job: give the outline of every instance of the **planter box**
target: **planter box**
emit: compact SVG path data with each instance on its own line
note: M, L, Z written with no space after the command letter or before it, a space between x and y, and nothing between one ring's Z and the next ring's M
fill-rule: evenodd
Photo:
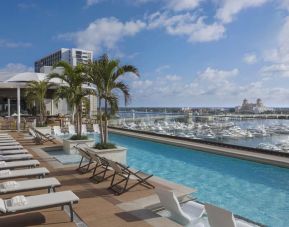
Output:
M96 153L100 156L120 163L126 165L127 161L126 162L127 150L126 148L117 146L117 148L113 149L109 149L101 150L93 148L90 148L89 150Z
M73 154L77 153L76 149L72 148L78 144L85 144L89 146L90 147L91 147L95 144L95 140L94 139L84 140L75 140L63 139L63 150L68 153Z

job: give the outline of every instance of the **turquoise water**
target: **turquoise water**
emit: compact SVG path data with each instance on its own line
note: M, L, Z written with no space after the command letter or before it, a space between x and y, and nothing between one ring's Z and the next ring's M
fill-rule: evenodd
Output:
M232 211L234 213L269 226L276 227L289 227L289 171L288 169L232 158L174 146L153 142L115 134L110 134L110 140L117 144L128 148L128 152L127 161L130 166L144 171L174 182L194 188L198 190L196 194L198 200L214 204Z

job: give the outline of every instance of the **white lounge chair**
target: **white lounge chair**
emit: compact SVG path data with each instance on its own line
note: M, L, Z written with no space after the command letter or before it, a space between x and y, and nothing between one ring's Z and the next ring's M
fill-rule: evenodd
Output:
M58 135L59 136L64 135L64 134L61 130L60 126L53 126L53 129L54 135Z
M241 220L236 220L234 216L231 212L221 208L215 206L210 204L205 204L205 209L207 214L210 227L250 227L254 226L246 222Z
M4 215L14 214L17 213L26 212L43 209L61 206L63 209L63 206L68 205L70 208L70 217L72 222L73 220L73 213L72 204L77 203L78 203L79 199L72 191L61 191L63 192L58 192L46 194L31 196L24 197L26 202L25 204L19 205L14 205L13 202L13 197L12 199L8 199L6 200L0 199L0 212Z
M1 137L0 139L0 143L14 142L17 140L10 138L7 139L7 138L2 139Z
M21 145L15 145L11 146L0 146L0 150L12 150L19 149L23 149L23 146Z
M86 133L87 135L87 128L86 124L82 124L81 131L81 133L85 135Z
M93 130L94 132L99 134L100 132L99 125L97 124L93 124Z
M11 181L0 183L0 194L16 193L21 192L27 191L44 189L48 189L48 193L52 192L50 191L56 192L55 188L61 186L60 182L55 178L53 177L51 178L45 178L29 180L19 181Z
M40 164L38 160L25 160L23 161L12 161L10 162L0 161L0 170L7 169L12 169L21 168L30 167L28 168L39 166Z
M68 127L68 131L70 135L72 135L76 134L75 128L74 125L69 125Z
M161 203L168 212L169 210L169 218L173 220L182 225L203 226L202 224L198 225L197 224L200 220L205 211L205 209L204 205L191 201L181 205L179 204L178 200L173 191L170 191L159 187L155 189L155 191L159 198Z
M18 178L33 177L35 176L40 178L45 176L45 175L49 173L49 170L43 167L42 168L20 169L22 170L0 170L0 180L11 179Z
M17 154L13 155L0 155L0 161L5 161L9 162L10 161L22 160L33 159L33 156L30 154Z
M8 141L9 142L4 142L0 143L0 148L3 146L16 146L21 144L15 141L10 142Z
M0 150L0 155L8 155L21 154L25 154L29 152L25 149L21 149L17 150L2 150L4 151Z

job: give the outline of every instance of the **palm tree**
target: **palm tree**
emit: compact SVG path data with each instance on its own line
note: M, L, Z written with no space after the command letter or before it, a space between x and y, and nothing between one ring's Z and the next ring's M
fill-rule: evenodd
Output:
M81 138L82 113L82 102L85 96L91 94L91 91L87 89L84 89L82 85L86 83L87 79L86 78L84 65L80 64L75 67L73 67L67 63L62 61L53 66L55 67L53 68L60 67L64 68L62 73L52 73L48 75L49 80L56 78L62 80L66 84L59 87L55 94L55 100L57 101L60 99L66 98L67 101L73 110L73 120L76 114L76 120L77 138Z
M129 73L134 75L139 76L139 72L137 68L131 65L120 65L120 61L115 59L109 59L108 55L104 55L97 60L89 65L88 81L96 86L99 100L99 108L101 108L102 101L104 100L104 112L103 116L100 111L100 121L101 143L107 144L108 138L108 132L107 128L108 124L108 116L109 114L108 109L110 106L110 113L113 114L118 110L119 99L118 94L121 93L124 97L125 104L126 106L130 99L130 94L128 85L120 79ZM104 121L104 125L102 125L102 118Z
M26 97L27 104L31 107L35 105L35 102L38 106L39 110L40 122L40 126L43 126L44 122L44 118L46 110L45 101L46 94L48 89L53 85L47 81L43 80L44 81L30 81L27 86L25 95Z

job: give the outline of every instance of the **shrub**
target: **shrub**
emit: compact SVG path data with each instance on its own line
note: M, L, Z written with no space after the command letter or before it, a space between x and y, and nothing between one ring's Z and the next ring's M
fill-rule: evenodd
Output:
M89 137L85 135L77 136L79 135L74 135L70 137L70 140L87 140L88 138Z
M108 149L112 149L116 148L116 145L111 143L105 143L107 144L103 143L98 143L94 145L95 150L96 149L103 150Z

